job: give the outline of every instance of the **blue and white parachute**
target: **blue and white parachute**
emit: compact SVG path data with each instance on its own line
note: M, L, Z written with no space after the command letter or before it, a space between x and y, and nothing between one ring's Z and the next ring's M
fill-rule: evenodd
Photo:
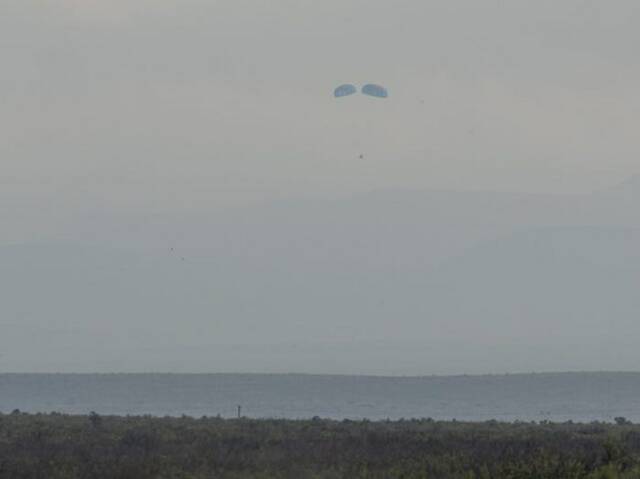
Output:
M363 94L375 97L382 98L388 98L388 91L384 87L374 84L368 84L362 87L362 92Z
M344 84L339 86L334 90L334 96L337 98L352 95L358 92L355 86L350 84Z

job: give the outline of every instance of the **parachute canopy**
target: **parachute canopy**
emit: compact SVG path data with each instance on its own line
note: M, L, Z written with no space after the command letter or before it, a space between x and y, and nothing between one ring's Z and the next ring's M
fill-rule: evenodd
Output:
M362 93L367 95L376 97L381 98L387 98L388 94L387 90L383 87L378 85L372 84L366 84L362 89Z
M336 98L342 97L355 94L357 90L355 86L350 84L344 84L339 86L335 89L334 94Z

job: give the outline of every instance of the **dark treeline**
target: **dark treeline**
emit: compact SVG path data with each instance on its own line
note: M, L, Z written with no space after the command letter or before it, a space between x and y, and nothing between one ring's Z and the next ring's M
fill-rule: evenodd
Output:
M199 479L220 478L402 478L467 479L534 478L591 479L640 478L640 427L619 420L617 425L597 423L585 425L572 424L524 423L509 424L496 422L473 423L414 420L386 422L310 420L306 421L203 418L102 417L96 414L85 416L69 416L57 414L31 415L16 412L0 416L0 479L43 478L129 479L166 478Z

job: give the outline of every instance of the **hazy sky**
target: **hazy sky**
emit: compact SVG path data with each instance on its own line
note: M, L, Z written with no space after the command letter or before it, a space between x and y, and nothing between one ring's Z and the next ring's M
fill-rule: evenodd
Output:
M638 131L640 64L638 57L640 7L634 0L478 1L275 0L271 2L195 0L4 0L0 6L1 105L0 114L3 196L77 202L96 201L123 208L170 202L192 206L265 195L346 192L392 187L502 189L532 191L588 191L640 172ZM342 82L370 82L384 83L392 94L385 103L360 96L334 102L331 89Z
M640 63L638 59L640 4L635 0L482 0L269 0L1 0L0 5L0 246L50 241L135 243L136 248L202 244L214 237L215 225L197 226L212 218L223 222L237 210L281 199L311 198L333 200L376 190L484 190L538 193L584 193L605 188L640 172ZM391 95L386 101L358 95L336 100L331 93L341 83L361 85L370 82L386 85ZM596 367L576 360L563 363L523 363L522 368ZM15 369L39 369L42 363L16 363ZM432 371L457 372L463 367L432 367ZM377 256L393 258L396 251L381 249ZM497 370L498 359L483 366L484 370ZM267 223L258 235L272 234ZM344 255L359 253L356 243ZM343 370L361 371L355 362ZM449 245L457 232L440 242Z

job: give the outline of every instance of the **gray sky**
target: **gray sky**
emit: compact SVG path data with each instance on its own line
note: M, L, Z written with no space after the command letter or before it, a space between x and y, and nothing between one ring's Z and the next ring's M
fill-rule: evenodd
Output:
M531 191L586 191L608 185L637 172L640 65L634 48L640 41L637 25L640 7L635 1L405 1L354 0L249 2L245 1L90 0L5 0L0 7L2 68L0 88L4 195L61 195L73 202L82 198L119 207L176 200L191 205L273 194L349 192L392 187L500 189ZM342 82L362 83L381 82L391 90L391 101L377 102L359 96L336 102L330 96L333 87ZM366 153L367 162L355 161L360 153Z
M122 248L140 255L156 255L174 246L211 261L234 254L238 263L194 273L189 284L216 289L215 282L238 276L236 301L200 304L185 291L160 331L187 330L181 340L184 348L243 343L251 329L251 312L238 313L229 304L248 304L242 293L262 295L254 307L270 310L271 342L320 343L314 360L264 359L258 351L240 370L308 370L316 372L461 372L474 363L481 372L500 371L512 345L483 364L474 355L451 362L435 351L428 367L409 354L387 370L388 358L374 363L371 356L346 355L343 364L325 364L324 345L365 338L353 348L370 351L395 328L381 312L375 334L365 335L368 310L357 295L394 296L398 305L412 303L401 295L411 286L402 282L351 290L353 302L340 303L338 289L325 299L358 325L329 335L308 324L322 324L320 317L297 329L291 325L305 314L305 302L289 310L284 289L292 270L302 276L318 273L317 264L304 263L315 248L300 253L281 251L287 230L297 241L337 245L317 260L351 265L334 271L313 287L329 287L338 271L348 292L349 274L365 278L378 257L388 271L410 272L416 263L430 268L488 240L530 229L566 226L571 215L556 219L544 198L533 221L523 224L517 207L496 220L493 204L451 226L437 221L470 204L457 197L428 217L439 226L422 225L429 246L399 242L363 245L383 227L374 221L350 232L352 243L342 244L336 204L366 203L344 222L385 210L406 219L397 236L412 235L431 198L421 199L415 215L389 207L396 199L366 208L370 191L471 190L564 195L602 190L639 173L640 64L638 57L640 6L636 0L473 1L279 0L264 2L237 0L3 0L0 7L0 249L30 244L48 258L59 257L52 244ZM15 335L16 359L2 358L14 370L41 370L54 363L60 369L181 369L174 363L145 362L132 352L128 363L87 362L86 344L114 327L108 318L86 319L119 280L115 276L85 305L71 314L67 308L75 296L43 309L19 306L36 300L47 284L13 291L25 300L5 311L5 329ZM17 354L38 333L46 344L48 315L59 317L59 331L86 331L80 338L60 337L58 363ZM153 308L135 313L139 335L154 327L169 299L149 277L161 273L143 270L138 279L152 294ZM377 100L360 95L334 100L333 87L345 83L381 83L391 91L389 100ZM598 357L536 362L534 353L516 369L598 368ZM582 202L609 212L570 226L637 228L632 217L608 225L616 200ZM268 296L258 283L244 287L243 278L263 275L265 283L280 278L282 290ZM80 279L109 268L107 261L78 271ZM191 316L225 316L229 321L216 326ZM192 368L206 370L208 356L197 352ZM399 338L420 341L430 335L428 328ZM492 228L471 233L465 227L487 220ZM589 232L576 239L605 252L611 245L589 243ZM621 319L636 313L636 305L629 296ZM305 289L297 293L311 305L320 299ZM628 363L611 360L607 367L624 368L637 359L632 354ZM127 319L140 301L115 312ZM163 351L164 340L149 341L148 350ZM42 276L43 262L30 268L14 267ZM131 352L145 342L141 339L122 347ZM65 277L57 262L51 281ZM283 263L264 262L276 250ZM311 238L299 230L300 221L307 221ZM287 205L300 202L300 211L292 213ZM553 348L542 341L530 348ZM180 314L182 327L170 322ZM15 284L4 272L4 283ZM326 215L317 223L313 214Z

